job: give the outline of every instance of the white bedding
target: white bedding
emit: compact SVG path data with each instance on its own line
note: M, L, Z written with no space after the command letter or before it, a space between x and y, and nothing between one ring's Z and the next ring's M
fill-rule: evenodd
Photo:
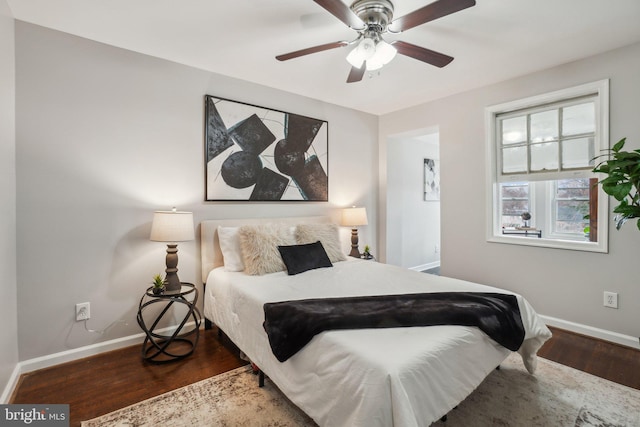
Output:
M498 292L511 293L500 289L448 278L430 275L374 262L354 260L335 263L333 267L308 271L293 277L281 272L260 276L249 276L241 272L227 272L221 267L211 270L207 280L205 294L205 316L221 328L248 357L297 405L322 426L427 426L447 413L475 389L510 353L475 327L445 326L329 331L317 335L307 346L282 364L273 356L262 324L264 320L263 304L267 302L323 297L457 291ZM552 335L526 300L517 295L525 332L525 340L519 352L528 370L534 373L537 349Z

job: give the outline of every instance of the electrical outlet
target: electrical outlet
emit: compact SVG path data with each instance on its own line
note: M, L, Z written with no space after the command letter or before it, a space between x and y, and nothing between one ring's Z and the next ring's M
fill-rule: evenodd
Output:
M617 293L605 291L604 294L604 306L607 307L614 308L618 309L618 295Z
M435 254L436 252L436 254L440 252L440 248L439 245L435 245L434 252Z
M81 321L90 319L90 305L89 301L84 303L80 303L76 304L75 308L76 314L76 321Z

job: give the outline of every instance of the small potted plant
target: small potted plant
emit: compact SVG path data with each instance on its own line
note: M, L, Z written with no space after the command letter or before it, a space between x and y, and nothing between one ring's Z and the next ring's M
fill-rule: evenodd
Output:
M162 293L165 289L165 285L164 280L160 274L157 274L153 276L153 290L152 290L154 295L158 295Z
M363 255L362 257L365 259L371 259L372 257L372 255L370 253L370 249L369 245L365 245Z

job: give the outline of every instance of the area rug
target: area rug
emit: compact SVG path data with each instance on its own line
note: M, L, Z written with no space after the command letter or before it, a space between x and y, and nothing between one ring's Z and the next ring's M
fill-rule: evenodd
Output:
M535 376L527 373L518 355L513 354L465 400L447 415L447 422L439 421L432 426L456 427L461 426L494 426L613 427L640 427L640 390L632 389L541 358ZM194 426L261 426L265 427L312 426L317 425L293 404L267 379L264 389L257 387L257 379L248 367L243 367L164 394L82 423L82 427L147 426L189 427Z

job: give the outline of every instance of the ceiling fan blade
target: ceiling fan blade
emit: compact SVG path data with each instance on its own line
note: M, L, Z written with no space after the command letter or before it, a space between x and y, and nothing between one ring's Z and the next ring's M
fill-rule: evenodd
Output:
M476 5L476 0L438 0L430 4L414 11L393 21L388 28L392 32L402 32L425 23Z
M454 58L450 56L402 41L394 41L390 43L398 50L396 51L401 54L430 64L440 68L445 66L451 62Z
M347 79L347 83L350 83L357 82L361 81L365 73L366 69L366 63L362 63L364 64L360 67L362 68L352 67Z
M284 61L299 57L340 47L347 46L349 43L345 41L339 41L316 46L307 48L284 54L276 56L276 59L280 61Z
M356 30L361 30L365 28L365 26L361 19L345 4L339 0L313 0L319 5L344 23L348 26Z

